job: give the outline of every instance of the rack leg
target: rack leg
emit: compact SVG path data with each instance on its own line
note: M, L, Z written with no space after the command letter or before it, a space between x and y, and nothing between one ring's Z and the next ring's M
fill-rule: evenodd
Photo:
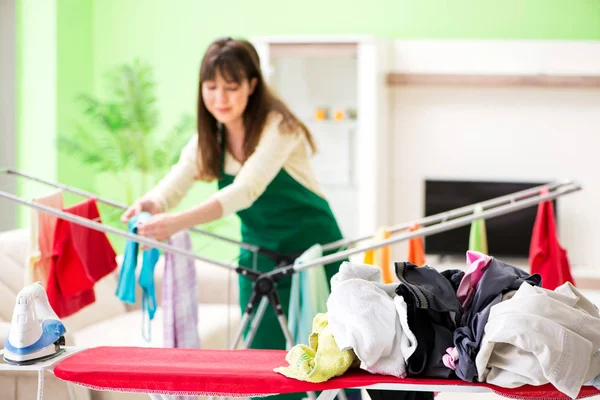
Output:
M258 299L259 295L255 289L254 289L250 296L244 313L238 329L234 338L234 340L231 346L232 350L236 349L242 337L244 331L251 317L254 312L256 304L258 303Z
M336 396L337 393L342 391L339 389L332 389L328 390L322 391L318 398L318 400L333 400Z
M234 339L230 347L231 350L235 350L237 347L240 341L247 324L249 320L250 316L247 312L245 312L242 317L239 328L236 332Z
M261 301L257 310L256 314L252 320L248 334L244 343L245 348L249 348L255 336L258 329L259 324L265 312L268 305L268 299L264 296Z
M283 313L283 312L280 314L278 314L278 320L284 335L286 339L287 345L290 349L294 346L294 340L288 328L288 323L287 319Z

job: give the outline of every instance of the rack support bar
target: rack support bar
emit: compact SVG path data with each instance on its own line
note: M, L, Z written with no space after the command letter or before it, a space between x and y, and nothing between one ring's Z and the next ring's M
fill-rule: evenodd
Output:
M400 234L385 240L377 242L367 246L352 249L328 255L307 263L293 266L294 270L298 271L318 265L323 265L342 260L352 255L379 248L416 237L421 236L426 236L446 231L467 225L475 220L483 219L487 219L506 214L522 209L533 206L541 202L553 199L566 194L583 189L580 184L573 184L567 187L561 187L550 193L514 202L492 209L475 214L471 214L451 221L444 222L403 234Z
M174 253L229 269L235 270L237 267L219 261L206 258L197 255L191 252L177 248L156 240L139 235L119 230L98 222L50 207L30 201L25 200L12 194L0 191L0 196L11 200L23 205L25 205L60 218L89 228L107 233L111 233L155 248L161 249L167 252Z

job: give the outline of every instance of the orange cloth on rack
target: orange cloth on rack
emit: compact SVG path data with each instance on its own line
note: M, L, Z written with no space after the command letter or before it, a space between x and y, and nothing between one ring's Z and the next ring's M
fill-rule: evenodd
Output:
M364 264L374 265L374 250L369 250L365 252L364 259Z
M26 270L26 283L29 284L39 281L46 289L52 260L52 254L55 228L57 221L57 217L45 212L32 208L31 215L30 234L30 248L29 261ZM57 190L45 196L31 200L35 203L60 210L62 210L64 202L62 190Z
M568 281L575 285L574 279L571 274L569 262L567 257L566 250L562 248L558 240L554 211L553 201L549 200L539 203L531 240L529 259L532 274L537 273L541 275L542 279L542 287L549 290L553 290ZM541 191L541 194L546 194L550 192L546 188Z
M385 246L381 248L373 250L369 250L365 252L364 263L366 264L378 266L382 272L382 283L392 283L394 282L391 264L391 251L390 246ZM375 240L380 241L390 237L391 233L384 228L380 228L375 235Z
M425 255L424 246L423 242L422 237L418 236L409 240L408 247L408 252L407 261L411 263L420 267L425 265ZM414 224L409 227L409 233L419 229L420 227L418 224Z

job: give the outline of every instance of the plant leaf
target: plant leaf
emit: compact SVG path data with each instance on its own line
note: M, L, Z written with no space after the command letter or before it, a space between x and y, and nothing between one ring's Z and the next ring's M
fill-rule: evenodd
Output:
M115 101L121 105L124 116L127 120L131 129L145 136L149 135L158 125L157 111L155 107L156 97L154 92L155 86L151 69L147 64L136 59L132 65L122 65L109 75L115 98Z
M158 174L162 175L166 174L171 166L175 164L178 160L182 149L192 137L192 133L194 121L190 115L185 114L181 118L179 122L170 130L164 138L155 139L151 161L157 169Z
M194 120L190 115L184 115L165 135L157 136L158 117L157 102L155 94L156 84L154 80L151 67L146 63L136 59L132 64L118 66L106 74L109 95L107 99L101 99L88 94L83 94L77 97L84 119L69 136L61 135L58 139L60 151L78 157L82 163L92 165L98 172L105 172L120 176L124 174L129 177L136 172L142 173L141 191L144 189L147 178L161 177L168 172L169 167L177 162L181 150L193 134ZM129 179L125 189L129 194L133 184Z

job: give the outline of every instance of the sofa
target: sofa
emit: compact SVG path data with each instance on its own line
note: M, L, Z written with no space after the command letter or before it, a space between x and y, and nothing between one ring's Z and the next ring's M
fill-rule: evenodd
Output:
M96 302L74 314L62 320L67 330L66 341L68 346L96 347L101 346L121 346L162 347L161 279L164 266L162 256L155 268L155 283L158 308L151 325L151 340L147 343L141 333L142 315L140 307L141 292L138 287L135 305L123 304L115 295L120 265L114 273L97 282L95 286ZM198 331L202 348L227 349L240 323L236 274L223 268L196 261L199 318ZM4 342L9 330L16 295L25 283L25 268L29 245L29 231L25 229L0 232L0 348L4 348ZM47 372L45 377L44 398L80 400L119 400L148 399L148 395L93 390L64 382ZM1 371L0 376L0 398L4 400L34 399L37 388L37 376L35 372L11 372Z

